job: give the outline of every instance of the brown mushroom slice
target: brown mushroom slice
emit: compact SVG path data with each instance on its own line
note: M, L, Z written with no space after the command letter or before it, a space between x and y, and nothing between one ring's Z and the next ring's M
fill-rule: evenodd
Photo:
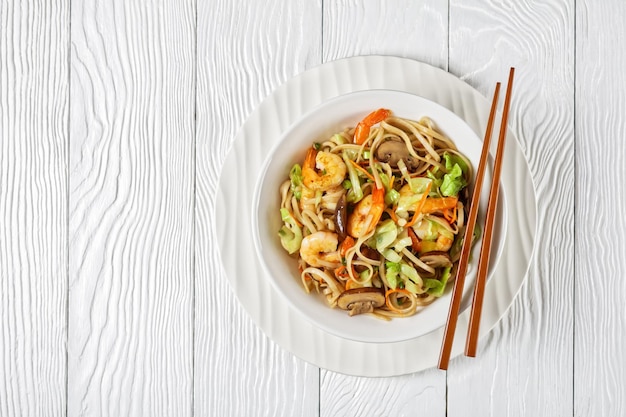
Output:
M376 151L376 156L379 161L387 163L393 168L397 168L398 162L399 160L403 160L408 169L412 171L416 169L419 163L417 159L410 154L404 141L393 139L388 139L379 145Z
M340 198L337 203L335 211L335 215L334 219L335 229L339 236L342 241L346 238L347 234L346 223L347 225L347 206L345 192Z
M363 288L357 288L344 291L338 298L337 301L338 306L343 309L349 311L349 315L352 316L359 314L374 312L374 308L381 307L385 302L385 295L378 289L370 287L365 287Z
M428 252L422 255L419 259L426 264L433 268L446 267L451 267L453 263L448 253L441 251L431 251L433 252Z

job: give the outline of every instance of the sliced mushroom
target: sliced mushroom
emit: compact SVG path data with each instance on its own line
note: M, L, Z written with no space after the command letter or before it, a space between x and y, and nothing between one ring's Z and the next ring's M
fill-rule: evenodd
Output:
M398 161L402 159L410 171L417 169L419 162L415 157L411 156L404 141L394 139L388 139L379 145L376 151L377 160L388 163L393 168L397 168Z
M373 312L374 308L381 307L385 302L385 296L379 289L368 287L357 288L344 291L337 299L338 306L343 309L349 310L349 316L371 312Z
M338 201L336 205L334 221L335 229L339 236L340 240L346 239L347 234L346 228L347 220L347 210L346 197L344 193Z
M426 264L434 268L445 267L449 267L453 264L451 259L448 253L440 251L431 251L433 252L428 252L422 255L419 259Z
M376 250L364 245L362 245L360 250L363 255L367 258L374 261L379 261L380 259L380 253Z

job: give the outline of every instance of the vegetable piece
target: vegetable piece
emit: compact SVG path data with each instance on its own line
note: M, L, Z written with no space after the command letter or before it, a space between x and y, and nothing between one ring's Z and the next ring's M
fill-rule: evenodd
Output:
M349 316L371 312L376 308L383 306L385 303L385 295L378 289L370 287L365 287L361 288L355 288L344 291L337 299L337 306L345 310L349 310Z
M398 201L400 197L400 193L396 190L392 188L386 193L385 198L385 204L388 205L395 205Z
M302 232L299 225L287 209L281 207L280 211L282 220L284 224L278 232L283 248L290 254L292 254L299 251L302 240Z
M361 121L357 125L355 129L354 136L354 143L360 145L364 143L369 136L370 130L372 126L383 121L391 114L390 110L384 109L381 108L372 112L368 115Z
M427 198L432 184L430 182L426 190L423 194L421 199L411 220L411 221L405 226L410 227L414 225L418 217L418 213L423 212L424 212L424 207L426 203L429 199Z
M396 289L398 287L400 270L400 264L388 261L385 262L386 270L386 278L387 282L392 289Z
M430 178L420 177L411 178L408 184L412 192L416 194L421 194L430 190L432 186L432 181Z
M450 152L445 152L443 156L444 158L446 170L449 171L453 169L454 165L458 165L462 171L463 174L467 179L469 171L469 167L463 158L457 155L449 153Z
M350 236L346 236L345 238L340 245L340 246L339 250L341 258L346 256L346 252L355 245L355 240Z
M394 220L386 220L379 225L376 229L374 237L377 251L382 253L383 250L387 248L396 240L398 232L397 227L393 221Z
M302 172L300 164L294 164L290 171L289 176L291 183L290 188L297 200L300 200L302 192L301 190L302 178Z
M342 157L345 163L348 170L349 178L351 184L351 188L349 190L347 198L347 202L351 203L355 203L359 201L363 198L363 192L360 181L357 171L350 162L352 160L348 158L346 151L342 152Z
M424 203L421 209L421 212L427 214L445 210L446 209L451 209L455 207L458 201L457 197L443 197L439 198L427 198Z
M400 270L401 274L405 276L413 282L413 283L418 284L421 280L421 279L415 268L405 263L401 263L400 266Z
M381 253L386 259L392 262L398 263L401 262L402 258L399 254L392 249L389 248L384 250Z
M338 201L336 205L335 212L334 220L335 228L340 240L344 240L346 238L347 234L346 224L347 220L347 206L345 194L343 194Z
M467 182L463 175L462 171L459 165L455 164L453 168L449 172L443 176L443 181L440 187L441 195L448 197L456 197L461 189L467 186Z
M441 297L445 290L448 281L451 275L451 267L446 267L443 271L440 280L425 280L425 285L427 281L436 281L440 284L430 283L432 287L428 289L428 293L437 297Z
M362 173L369 179L373 182L375 182L375 180L373 176L364 168L352 160L349 160L349 161L354 167L356 169Z
M332 141L338 144L338 145L347 144L348 142L348 141L343 135L336 133L338 134L333 135Z
M402 217L408 217L408 212L413 211L414 213L412 219L408 224L409 227L414 224L417 219L419 214L423 211L423 207L428 198L429 193L432 186L432 181L428 179L420 185L415 184L415 187L419 189L421 193L419 194L411 194L412 191L410 186L404 185L400 191L401 196L398 201L398 205L396 209L397 214Z

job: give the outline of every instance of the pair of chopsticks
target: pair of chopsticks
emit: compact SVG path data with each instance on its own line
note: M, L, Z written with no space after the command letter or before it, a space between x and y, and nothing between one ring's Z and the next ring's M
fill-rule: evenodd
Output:
M475 357L487 274L499 188L500 176L506 133L512 86L514 75L514 67L510 71L500 127L500 131L489 198L483 237L473 298L465 350L465 356ZM483 180L489 152L500 87L499 81L496 86L483 144L482 151L471 201L470 211L468 219L455 281L441 349L438 367L443 370L447 369L450 357L462 296L474 229L476 223Z

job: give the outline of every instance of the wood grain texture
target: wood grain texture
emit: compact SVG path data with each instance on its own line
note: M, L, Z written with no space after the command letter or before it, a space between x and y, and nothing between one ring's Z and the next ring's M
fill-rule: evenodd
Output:
M325 62L351 56L377 54L402 56L419 60L446 69L447 65L447 42L448 2L439 0L403 1L384 2L354 1L324 2L324 40L323 49ZM320 416L396 415L401 416L427 415L432 416L444 416L446 411L446 388L445 373L435 370L393 378L376 379L353 377L322 370L320 385Z
M192 1L125 2L91 0L72 3L70 209L68 416L183 416L192 415L193 329L193 237L194 170L195 10Z
M319 372L317 368L294 357L275 345L256 327L232 293L221 266L213 226L215 219L215 198L219 175L224 158L240 125L261 100L288 78L321 62L321 2L304 0L257 2L220 0L198 3L198 30L197 70L198 74L197 111L196 283L194 388L196 416L318 416ZM241 262L254 255L242 254Z
M415 59L447 70L448 36L448 2L444 0L398 0L379 2L363 0L351 0L329 1L324 1L323 54L324 62L357 55L390 55Z
M626 77L623 70L626 59L622 42L625 36L626 2L616 0L602 2L578 1L576 12L576 218L576 230L575 367L574 382L575 416L626 416L626 357L623 352L626 336L626 311L624 304L626 285L623 275L626 264L624 249L626 245L626 220L623 216L625 200L626 178L624 137L626 133L624 92L626 88Z
M461 357L451 362L448 374L448 416L478 415L483 416L573 415L573 306L574 204L574 70L574 2L503 1L452 0L450 7L450 70L487 95L492 93L496 81L505 81L510 66L517 67L509 125L517 134L521 145L526 154L537 192L537 238L527 280L510 310L485 340L480 341L477 359Z
M69 51L69 1L47 2L30 1L16 2L1 1L0 6L0 416L59 416L65 413L66 360L67 248L67 196L69 81L68 55Z

